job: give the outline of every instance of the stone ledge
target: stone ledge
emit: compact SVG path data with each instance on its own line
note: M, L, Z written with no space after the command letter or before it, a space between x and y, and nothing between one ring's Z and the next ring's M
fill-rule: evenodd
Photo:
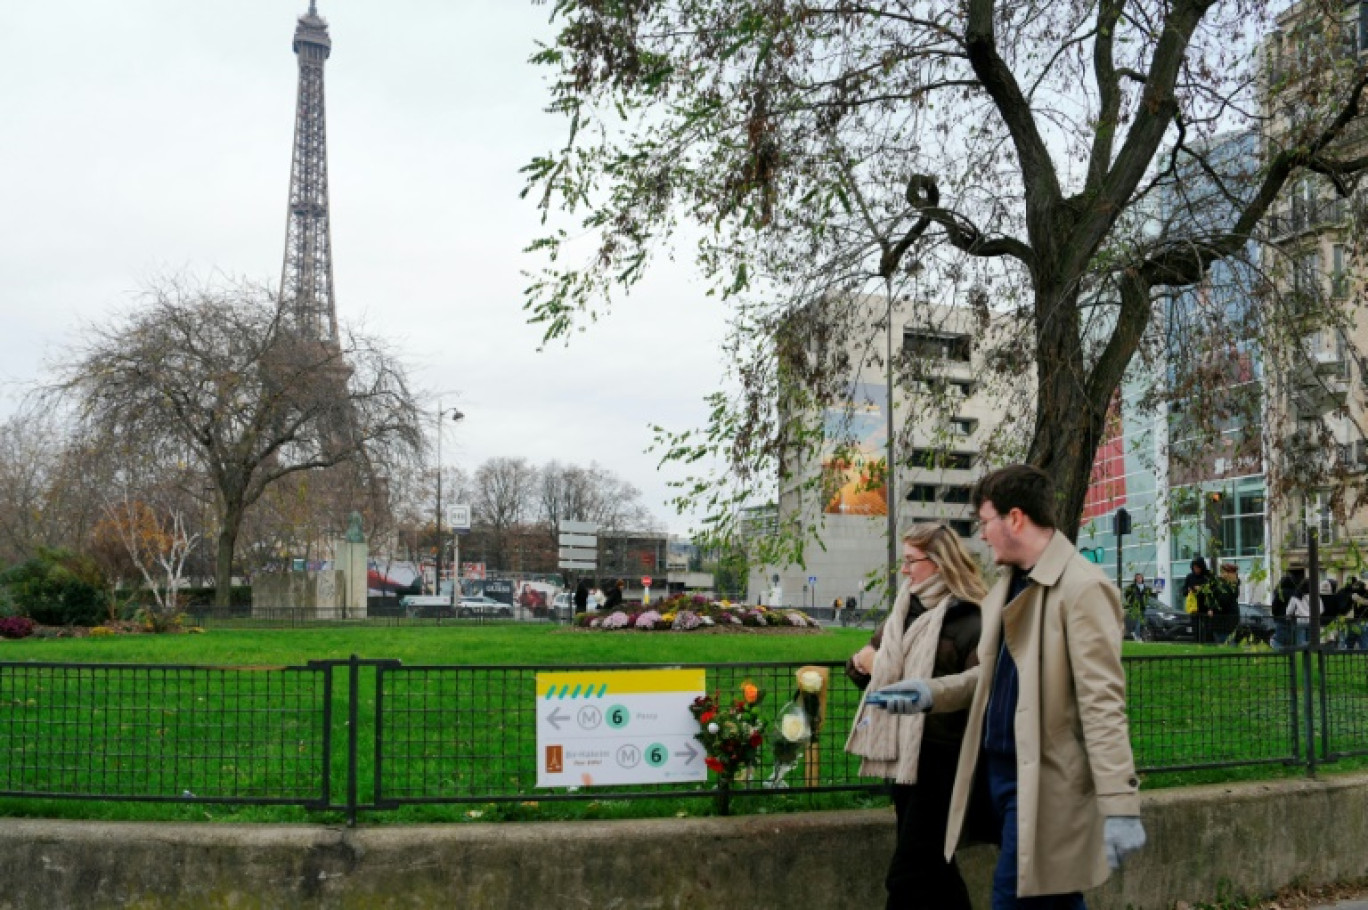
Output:
M82 822L16 819L0 821L0 909L9 910L72 908L319 908L577 908L725 910L732 908L866 908L883 904L882 879L893 841L891 809L744 817L338 828L324 826ZM1197 787L1145 794L1142 807L1150 845L1087 901L1093 910L1170 908L1175 900L1207 901L1239 894L1264 895L1295 881L1312 884L1368 877L1368 774L1325 779ZM985 896L994 850L974 847L961 853L962 866L975 896Z

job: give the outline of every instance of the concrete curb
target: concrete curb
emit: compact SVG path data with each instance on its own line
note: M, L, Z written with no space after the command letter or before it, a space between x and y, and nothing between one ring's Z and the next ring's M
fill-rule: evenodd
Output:
M770 816L594 822L463 824L345 829L321 826L82 822L9 819L0 822L0 909L75 908L358 908L611 908L625 910L822 907L863 909L883 904L882 879L892 845L892 811L870 810ZM1087 896L1092 910L1169 908L1176 902L1265 895L1294 882L1313 884L1368 877L1368 774L1322 780L1211 786L1146 794L1142 805L1150 844L1105 886ZM960 860L973 895L985 895L995 851L989 847L963 850Z

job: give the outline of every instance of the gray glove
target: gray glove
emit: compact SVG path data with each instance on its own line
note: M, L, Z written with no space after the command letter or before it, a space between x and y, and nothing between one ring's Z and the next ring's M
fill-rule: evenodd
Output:
M866 697L867 702L883 707L888 713L896 715L910 715L930 711L932 707L932 695L926 680L911 678L885 687Z
M1111 870L1117 870L1126 856L1142 848L1146 843L1146 835L1139 817L1119 816L1110 816L1105 819L1104 830L1105 852Z

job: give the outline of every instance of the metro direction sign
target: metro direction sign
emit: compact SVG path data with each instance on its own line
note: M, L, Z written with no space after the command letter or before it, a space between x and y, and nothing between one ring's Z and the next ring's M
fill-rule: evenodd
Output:
M536 674L537 788L706 781L705 753L695 738L699 726L688 709L695 699L705 693L706 681L703 669L549 672Z

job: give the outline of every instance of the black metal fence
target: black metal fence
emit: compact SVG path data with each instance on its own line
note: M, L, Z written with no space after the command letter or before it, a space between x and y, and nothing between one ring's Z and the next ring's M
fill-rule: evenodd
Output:
M274 804L356 813L426 803L718 796L716 782L537 789L536 675L545 671L651 669L646 666L403 666L399 661L350 659L287 667L222 667L101 664L0 663L0 796L112 800ZM1307 766L1368 753L1368 652L1301 651L1126 658L1130 722L1137 767L1150 772L1272 763ZM860 698L835 664L819 664L832 672L825 720L812 756L789 777L787 792L877 789L882 782L859 776L859 761L842 750ZM793 690L797 663L685 665L705 672L707 690L733 694L747 680L768 692L765 710L775 715ZM731 793L762 795L772 765L767 755L751 779L734 784Z

